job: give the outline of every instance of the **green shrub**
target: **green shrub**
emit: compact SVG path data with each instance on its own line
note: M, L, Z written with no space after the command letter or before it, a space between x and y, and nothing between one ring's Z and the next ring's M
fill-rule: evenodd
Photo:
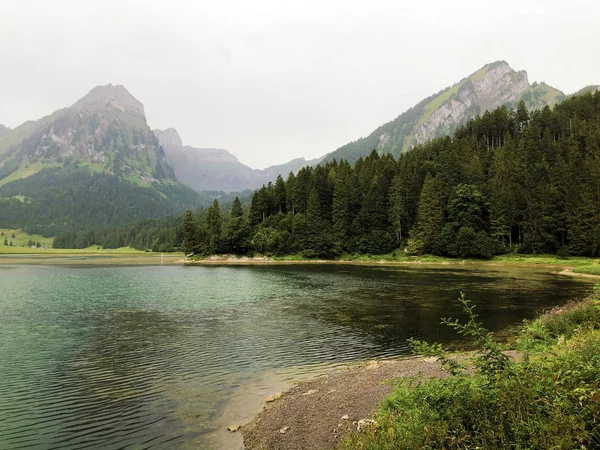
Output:
M524 327L520 340L553 342L550 350L534 352L519 362L503 359L500 346L493 341L492 335L475 320L474 307L461 295L461 303L469 318L467 323L443 320L477 345L479 350L474 358L478 369L474 374L465 374L453 363L441 345L412 341L413 348L439 358L452 375L447 378L425 380L421 378L399 379L391 396L385 399L375 417L377 424L362 434L354 433L344 440L339 447L347 449L565 449L585 449L600 448L600 332L599 304L596 295L579 304L572 304L548 314Z

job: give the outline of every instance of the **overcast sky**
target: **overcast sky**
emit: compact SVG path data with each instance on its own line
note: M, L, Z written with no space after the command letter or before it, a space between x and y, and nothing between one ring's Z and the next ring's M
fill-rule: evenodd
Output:
M36 119L75 102L97 84L122 84L145 105L148 122L152 128L176 127L186 145L226 148L251 167L260 168L302 156L309 158L320 156L369 133L423 99L493 61L504 59L516 70L527 70L530 82L543 81L568 93L590 84L600 84L599 28L600 2L594 1L411 1L239 0L100 0L0 0L0 122L13 128L28 119Z

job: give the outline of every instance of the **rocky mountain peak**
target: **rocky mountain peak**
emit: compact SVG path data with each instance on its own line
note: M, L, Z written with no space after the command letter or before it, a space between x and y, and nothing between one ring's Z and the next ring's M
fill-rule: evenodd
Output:
M166 152L179 151L183 150L183 143L181 138L179 134L176 129L172 128L168 128L164 130L157 129L153 130L154 135L156 136L160 144Z
M502 105L516 100L530 85L528 79L527 72L523 70L518 72L514 71L505 61L500 61L486 66L482 69L483 75L478 77L479 72L471 76L473 83L475 94L482 110L492 110Z
M8 135L12 130L4 125L2 124L0 124L0 139L1 139Z
M438 96L438 107L430 113L425 105L425 112L417 123L413 142L405 142L404 150L415 144L419 144L440 135L451 131L464 122L487 110L491 111L501 106L516 101L530 86L526 71L515 72L505 61L498 61L485 66L459 83L446 90Z
M124 86L109 84L105 86L98 86L94 88L85 96L73 105L72 109L79 112L84 111L95 112L101 110L105 110L113 108L131 117L145 120L145 113L143 104L131 95Z

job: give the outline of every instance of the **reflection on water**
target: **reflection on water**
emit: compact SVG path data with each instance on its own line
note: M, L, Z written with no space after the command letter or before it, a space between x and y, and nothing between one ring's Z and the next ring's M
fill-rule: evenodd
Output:
M223 267L91 267L11 265L0 272L0 448L121 448L127 446L143 448L215 448L240 445L239 436L225 433L227 421L242 422L250 418L267 395L308 374L363 359L391 357L407 353L406 339L411 336L447 342L456 337L438 324L442 316L460 317L456 299L460 290L478 305L479 316L492 330L517 322L541 310L586 293L589 283L530 268L299 266Z

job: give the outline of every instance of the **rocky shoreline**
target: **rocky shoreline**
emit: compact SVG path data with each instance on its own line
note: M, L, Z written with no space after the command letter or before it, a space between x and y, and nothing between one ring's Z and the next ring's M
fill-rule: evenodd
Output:
M246 449L286 450L330 449L335 447L343 437L350 432L370 425L370 415L380 404L383 399L392 392L393 387L390 380L400 377L420 376L427 378L448 376L433 358L413 357L395 360L374 361L298 384L282 394L278 393L266 400L264 409L249 423L240 428Z

